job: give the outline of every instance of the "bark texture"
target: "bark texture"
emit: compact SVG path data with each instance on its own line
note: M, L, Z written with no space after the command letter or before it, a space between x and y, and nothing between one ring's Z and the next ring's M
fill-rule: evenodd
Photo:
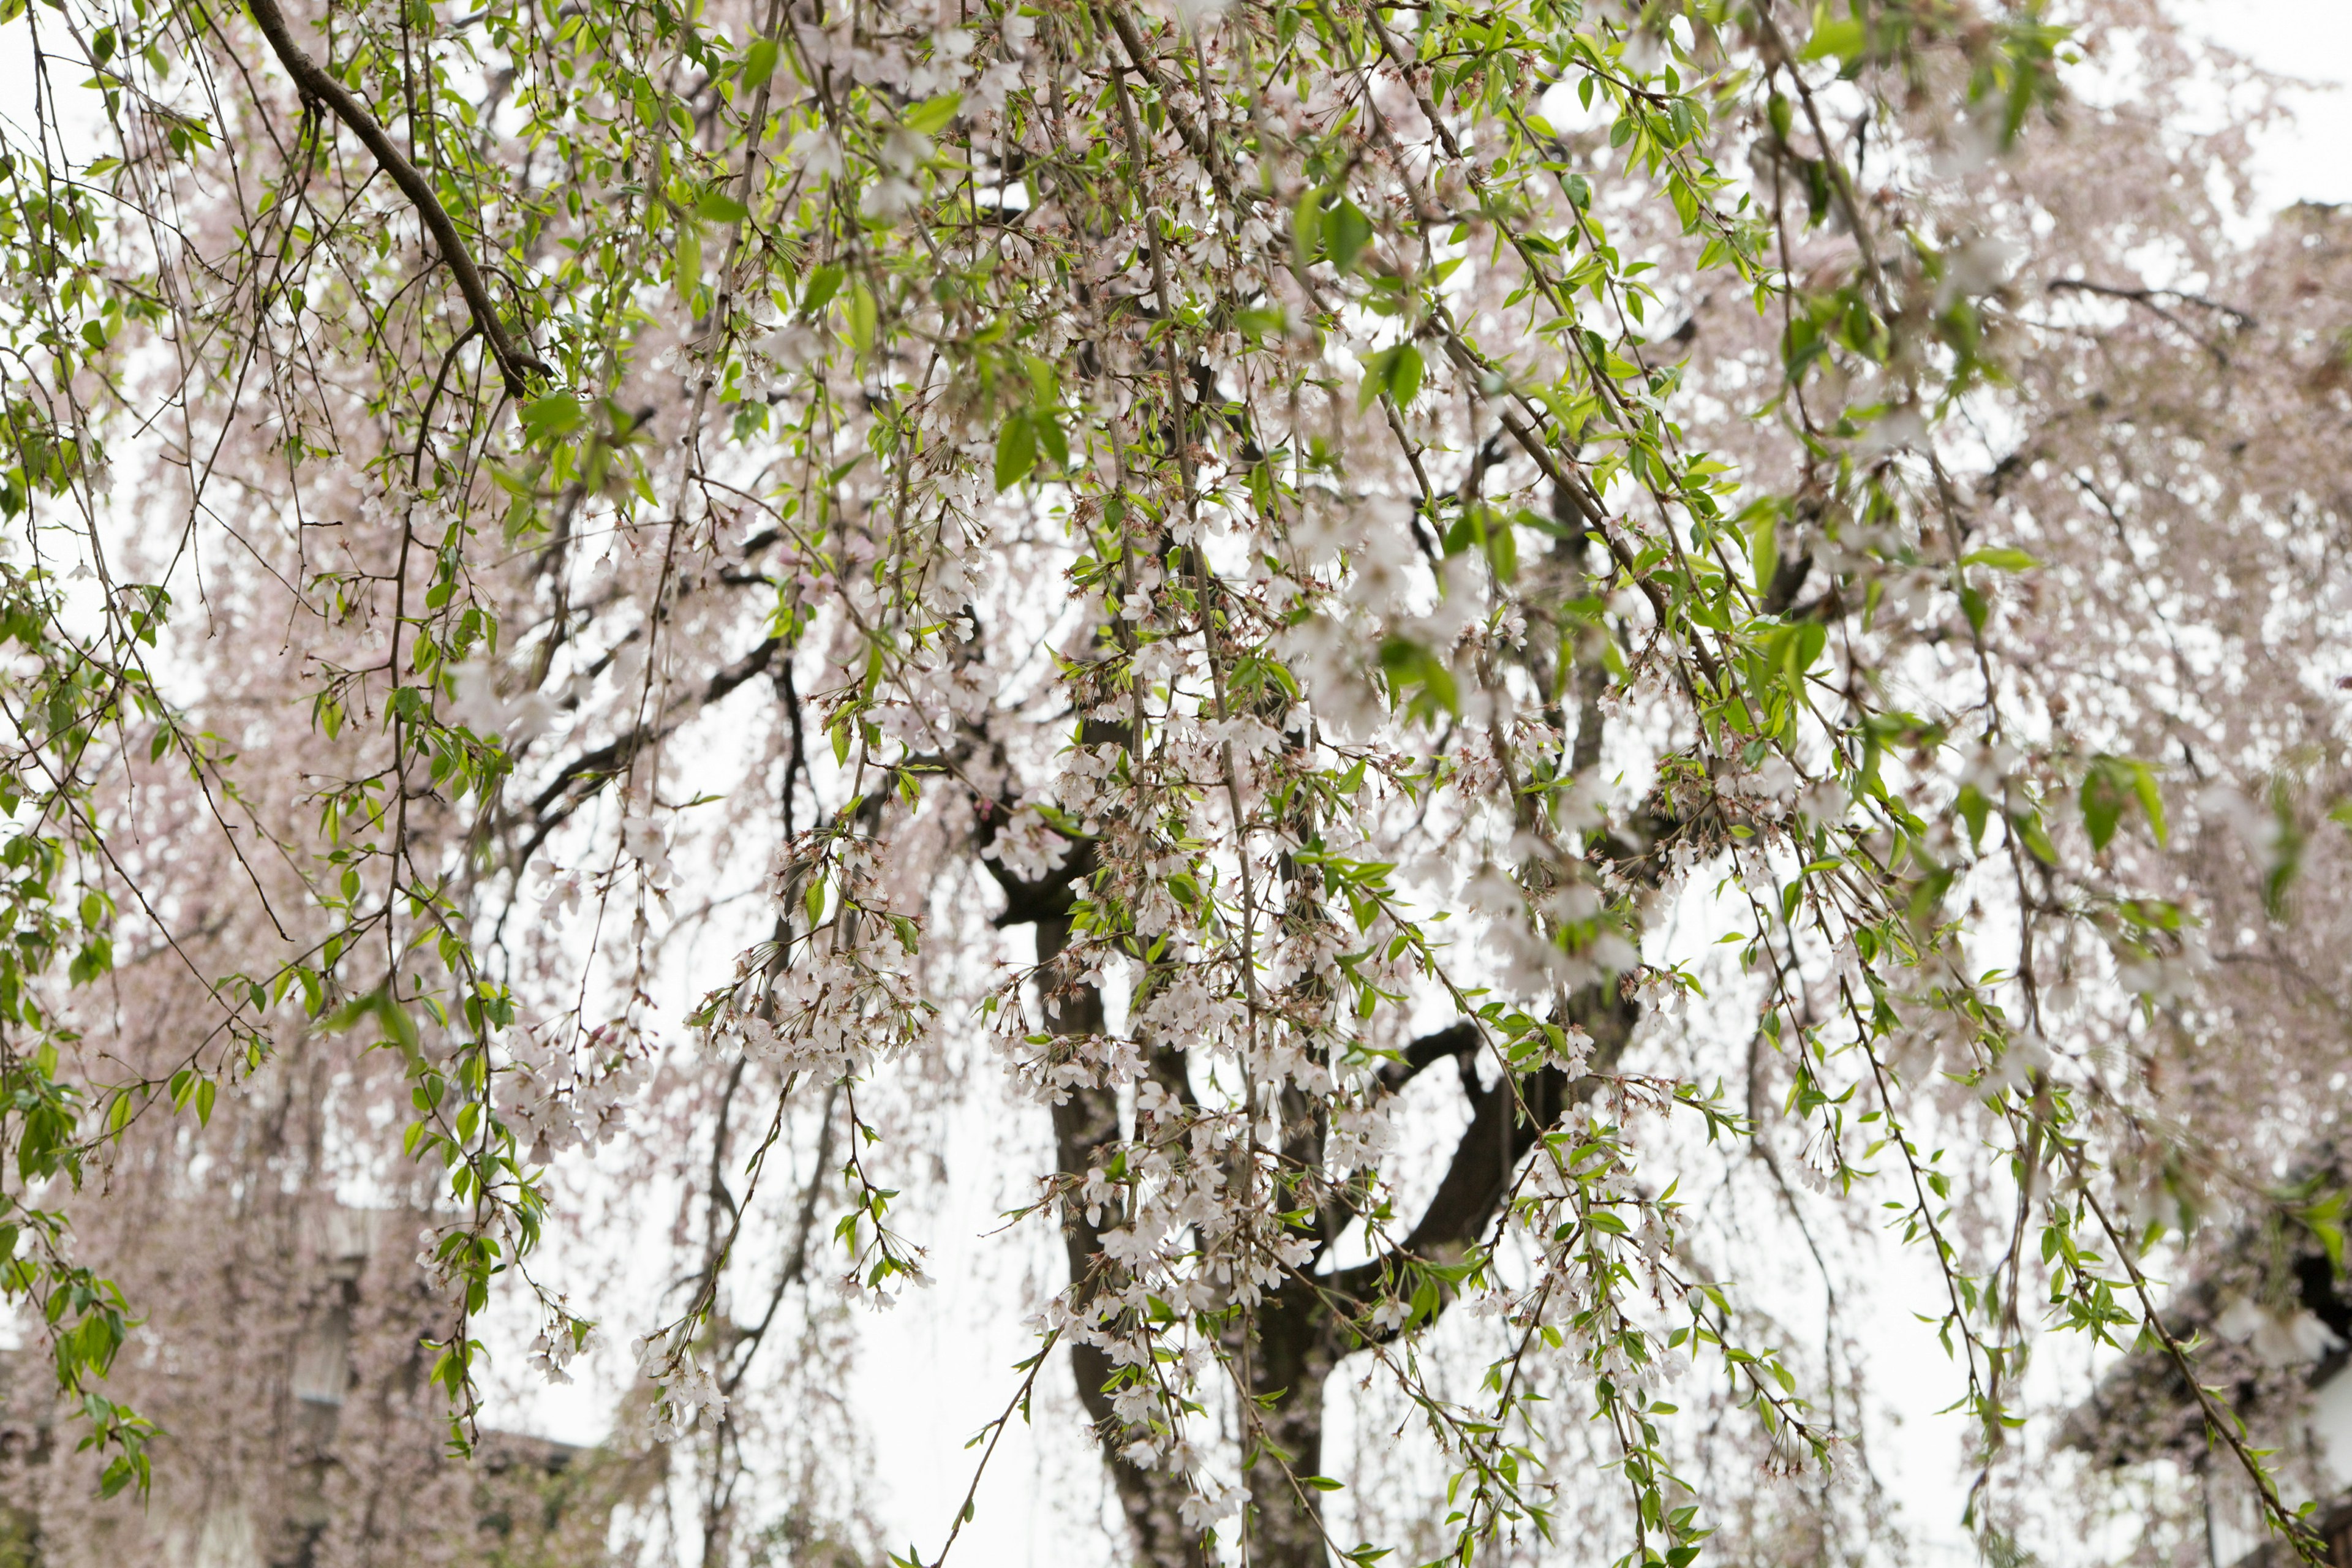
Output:
M1242 1415L1248 1450L1245 1560L1258 1568L1325 1568L1333 1556L1322 1517L1322 1492L1306 1480L1322 1475L1325 1386L1342 1359L1368 1344L1364 1317L1392 1289L1397 1258L1385 1257L1339 1270L1327 1266L1330 1245L1356 1221L1360 1193L1347 1191L1323 1201L1301 1194L1292 1206L1318 1206L1319 1241L1311 1258L1247 1311L1229 1348L1252 1398ZM1471 1112L1436 1190L1402 1243L1399 1255L1438 1263L1458 1259L1493 1227L1522 1160L1616 1068L1639 1020L1639 1007L1612 979L1579 990L1562 1003L1559 1022L1581 1027L1593 1042L1585 1072L1574 1078L1555 1066L1520 1077L1496 1070L1480 1027L1467 1018L1412 1042L1380 1075L1389 1092L1400 1092L1423 1072L1449 1062L1455 1068ZM1182 1479L1131 1463L1121 1453L1129 1440L1105 1384L1117 1371L1098 1347L1073 1343L1071 1368L1131 1530L1134 1562L1158 1568L1207 1568L1201 1534L1181 1521ZM1056 1035L1097 1034L1106 1024L1099 990L1055 964L1069 941L1072 905L1097 868L1093 845L1078 845L1059 871L1028 882L985 860L1008 900L999 925L1033 924L1047 1027ZM1059 1173L1080 1181L1121 1132L1117 1090L1078 1087L1053 1112ZM1319 1169L1329 1126L1320 1102L1288 1088L1279 1095L1284 1172ZM1070 1275L1082 1304L1109 1279L1099 1238L1121 1215L1075 1211L1062 1219ZM1596 766L1603 728L1596 663L1586 660L1562 698L1578 708L1574 764L1580 772ZM1604 835L1589 852L1638 880L1654 881L1651 849L1675 825L1655 813L1639 825L1639 840ZM1192 1100L1181 1054L1160 1051L1152 1057L1151 1072L1179 1100ZM983 841L1004 821L1010 802L981 813ZM1580 587L1582 549L1571 546L1559 565ZM1302 840L1313 833L1309 821L1290 824ZM1311 876L1285 866L1286 879ZM1119 739L1107 725L1096 739Z

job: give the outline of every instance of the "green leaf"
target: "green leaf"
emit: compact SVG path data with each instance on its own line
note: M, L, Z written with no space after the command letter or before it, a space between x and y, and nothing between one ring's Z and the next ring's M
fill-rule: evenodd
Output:
M1507 517L1494 523L1486 532L1486 550L1491 566L1499 581L1509 582L1515 579L1517 566L1516 530Z
M2023 551L2009 547L1999 547L1972 552L1962 558L1962 565L1983 565L2005 572L2023 572L2039 566L2042 563Z
M1383 394L1392 397L1401 409L1409 405L1419 393L1423 373L1423 360L1418 350L1408 342L1364 357L1365 374L1359 389L1359 410L1368 407Z
M862 283L853 288L849 303L849 329L852 344L861 356L870 353L875 342L878 317L877 304L873 295Z
M1831 18L1828 5L1822 4L1816 8L1811 37L1800 54L1800 61L1812 61L1832 57L1843 63L1850 62L1862 53L1866 44L1866 33L1863 21L1850 15L1842 18Z
M1310 189L1294 210L1292 230L1297 265L1303 268L1316 259L1320 248L1322 222L1322 193Z
M534 441L560 437L580 427L584 421L584 412L579 399L567 393L552 393L538 398L524 406L521 417L527 436Z
M1044 454L1057 472L1068 468L1070 459L1067 440L1057 421L1051 415L1040 413L1032 416L1034 434Z
M1963 611L1974 633L1981 636L1989 616L1989 603L1981 593L1973 586L1962 586L1958 595Z
M2032 854L2045 864L2055 865L2059 858L2058 852L2049 837L2038 812L2030 809L2011 814L2011 821L2021 840Z
M1980 841L1991 803L1974 784L1964 784L1958 793L1955 805L1968 825L1972 847Z
M2102 850L2112 838L2126 806L2136 801L2148 819L2153 837L2160 847L2169 842L2160 788L2152 770L2146 764L2127 758L2102 756L2095 760L2082 784L2078 800L2094 848Z
M1778 566L1777 519L1769 508L1761 508L1751 521L1748 532L1748 541L1755 585L1759 595L1769 591Z
M780 54L779 47L774 38L761 37L753 42L746 53L741 71L741 79L747 86L756 89L767 85L774 75Z
M1372 232L1370 220L1350 202L1343 197L1323 216L1323 228L1328 247L1329 258L1335 268L1343 273L1353 270L1356 261L1370 239Z
M1400 408L1409 405L1417 396L1422 384L1424 366L1422 354L1412 343L1398 345L1389 372L1389 392Z
M696 209L698 216L707 222L720 224L739 223L748 216L748 210L742 202L716 190L706 193L698 199Z
M1037 450L1035 433L1029 415L1024 411L1009 417L1000 432L995 450L994 468L994 488L1000 493L1019 483L1027 477L1034 465Z
M814 270L810 276L804 288L801 306L802 312L813 316L823 309L835 297L845 277L845 269L840 264L826 264Z
M961 105L961 92L948 92L929 99L909 110L904 122L908 129L926 136L935 135L953 119Z
M366 999L366 1005L373 1012L388 1043L395 1045L405 1058L414 1062L417 1059L421 1037L415 1022L395 999L389 989L378 989Z
M2103 849L2113 837L2124 805L2128 797L2119 786L2106 765L2094 765L2084 779L2080 790L2080 805L2094 850Z
M1440 709L1450 714L1458 713L1458 688L1454 674L1444 660L1423 645L1402 637L1391 637L1383 643L1380 656L1381 667L1397 699L1418 716L1428 717Z

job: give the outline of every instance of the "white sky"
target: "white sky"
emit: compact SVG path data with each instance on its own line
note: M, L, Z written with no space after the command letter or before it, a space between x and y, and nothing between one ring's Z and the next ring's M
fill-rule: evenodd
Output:
M2352 201L2352 0L2174 0L2173 10L2204 37L2248 57L2259 67L2314 85L2292 95L2297 124L2264 137L2258 146L2257 173L2267 205L2274 208L2300 200L2335 203Z

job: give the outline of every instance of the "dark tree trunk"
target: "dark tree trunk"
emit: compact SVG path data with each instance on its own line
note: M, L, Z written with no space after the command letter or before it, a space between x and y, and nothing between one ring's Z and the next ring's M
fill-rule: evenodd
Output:
M1133 1536L1134 1563L1155 1568L1207 1568L1199 1531L1187 1528L1178 1511L1186 1493L1183 1479L1130 1463L1120 1453L1129 1440L1104 1386L1115 1370L1102 1349L1073 1342L1069 1359L1081 1403L1091 1419ZM1090 1168L1096 1149L1119 1136L1117 1091L1080 1087L1052 1111L1060 1172L1081 1176ZM1097 1033L1104 1024L1101 999L1095 986L1078 984L1056 994L1048 968L1041 971L1048 1027L1057 1035ZM1083 1303L1098 1286L1100 1226L1075 1209L1062 1220L1066 1249L1077 1303ZM1038 963L1049 966L1068 941L1068 918L1058 914L1036 919L1034 928Z
M1248 1561L1256 1568L1328 1568L1319 1489L1306 1483L1322 1473L1323 1397L1330 1373L1357 1339L1349 1323L1376 1302L1385 1287L1385 1261L1328 1273L1293 1275L1250 1313L1250 1338L1233 1349L1246 1357L1247 1384L1259 1407L1248 1416ZM1483 1085L1465 1073L1473 1114L1434 1194L1402 1246L1418 1258L1459 1257L1490 1225L1517 1166L1544 1134L1598 1086L1549 1068L1517 1080ZM1098 1347L1072 1342L1070 1363L1080 1400L1091 1419L1132 1534L1135 1563L1151 1568L1208 1568L1199 1532L1181 1520L1184 1479L1129 1462L1121 1454L1130 1438L1104 1387L1116 1370ZM1047 1026L1057 1036L1098 1033L1104 1024L1100 994L1091 984L1058 983L1051 966L1069 938L1066 913L1039 913L1034 918ZM1097 1150L1119 1137L1118 1096L1112 1089L1076 1088L1053 1111L1059 1170L1080 1177L1092 1167ZM1610 985L1591 987L1570 999L1570 1015L1593 1037L1592 1071L1612 1071L1639 1016L1636 1005ZM1083 1304L1101 1284L1100 1234L1121 1216L1075 1211L1063 1215L1064 1239L1077 1304ZM1414 1042L1385 1075L1393 1089L1438 1062L1467 1062L1480 1049L1480 1033L1465 1023ZM1344 1226L1344 1215L1328 1216L1327 1236Z
M1398 1257L1330 1271L1319 1253L1356 1218L1343 1194L1311 1198L1304 1189L1291 1195L1323 1206L1318 1256L1262 1299L1248 1317L1248 1340L1227 1347L1242 1360L1254 1408L1242 1414L1248 1465L1245 1560L1255 1568L1329 1568L1319 1489L1306 1483L1323 1473L1324 1392L1330 1374L1348 1352L1398 1332L1371 1328L1365 1315L1396 1286ZM1472 1113L1435 1193L1397 1252L1423 1262L1456 1260L1489 1230L1522 1159L1615 1068L1638 1021L1639 1006L1607 982L1569 997L1560 1023L1580 1025L1593 1042L1587 1076L1572 1079L1556 1067L1485 1085L1474 1065L1486 1047L1482 1029L1466 1020L1412 1043L1380 1076L1391 1093L1430 1067L1452 1061L1460 1070ZM1115 1371L1101 1350L1073 1342L1070 1364L1134 1537L1134 1563L1158 1568L1208 1568L1200 1533L1181 1521L1185 1479L1132 1464L1121 1456L1130 1438L1103 1386ZM1034 923L1047 1027L1056 1036L1098 1033L1105 1021L1097 988L1055 972L1067 941L1074 890L1095 870L1091 845L1079 845L1064 868L1044 883L1026 883L991 865L1009 900L999 924ZM1060 1172L1083 1178L1101 1146L1120 1137L1117 1091L1076 1088L1053 1112ZM1064 1237L1076 1305L1083 1305L1107 1279L1099 1237L1122 1216L1078 1212L1063 1215ZM1292 1090L1283 1095L1284 1168L1309 1172L1322 1163L1322 1110ZM1601 725L1598 664L1580 660L1574 694L1580 712L1572 761L1580 772L1596 765ZM1594 847L1601 856L1651 881L1650 846L1609 838ZM1156 1056L1152 1074L1181 1099L1191 1100L1181 1056ZM1641 824L1653 840L1672 830L1673 823L1655 817ZM984 837L1001 817L984 815Z
M1249 1364L1249 1387L1262 1401L1248 1480L1251 1534L1248 1560L1256 1568L1327 1568L1332 1558L1321 1521L1321 1491L1306 1482L1322 1474L1323 1396L1329 1375L1362 1334L1386 1338L1361 1320L1391 1286L1391 1260L1382 1259L1346 1269L1293 1274L1255 1310ZM1472 1113L1435 1193L1402 1246L1401 1253L1429 1261L1455 1259L1489 1230L1518 1166L1543 1136L1600 1086L1594 1075L1572 1079L1557 1068L1481 1086L1469 1066L1482 1047L1480 1032L1466 1022L1413 1042L1384 1076L1395 1089L1429 1067L1450 1060L1462 1065ZM1638 1019L1638 1008L1612 983L1582 990L1569 1000L1569 1016L1592 1036L1591 1074L1613 1071ZM1326 1215L1326 1238L1345 1227L1345 1215Z
M1255 1415L1258 1429L1244 1436L1258 1455L1248 1474L1250 1563L1256 1568L1323 1568L1328 1560L1323 1531L1320 1490L1306 1484L1307 1478L1321 1476L1325 1383L1337 1362L1335 1317L1318 1298L1301 1289L1286 1289L1266 1298L1253 1315L1254 1341L1247 1348L1250 1390L1265 1403Z

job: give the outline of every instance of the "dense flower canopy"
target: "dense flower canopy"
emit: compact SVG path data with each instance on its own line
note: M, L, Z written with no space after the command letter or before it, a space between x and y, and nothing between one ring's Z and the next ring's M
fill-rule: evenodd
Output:
M40 53L0 172L5 918L0 981L10 1273L111 1492L172 1484L140 1380L199 1341L153 1299L184 1270L263 1279L321 1200L415 1217L425 1283L381 1325L389 1400L476 1444L495 1314L528 1311L537 1374L624 1343L641 1375L631 1431L691 1451L704 1562L751 1561L751 1516L824 1461L811 1388L847 1333L820 1281L877 1304L926 1280L921 1145L938 1117L1008 1091L1034 1125L1013 1231L1053 1236L1062 1260L983 1459L1045 1378L1074 1377L1134 1561L1657 1561L1858 1548L1879 1526L1837 1314L1871 1291L1870 1233L1888 1220L1937 1277L1988 1533L2009 1530L2032 1478L2000 1479L2044 1331L2151 1345L2200 1388L2162 1290L2227 1212L2334 1235L2337 1205L2281 1160L2331 1130L2344 1081L2347 532L2352 230L2321 208L2232 237L2259 82L2137 0L1420 4L638 0L65 5L15 15ZM1414 1433L1386 1504L1325 1459L1326 1404L1345 1385ZM656 1306L541 1247L553 1228L667 1261ZM2215 1394L2199 1415L2291 1533L2293 1507ZM238 1376L259 1378L302 1311L261 1286ZM1770 1268L1801 1254L1832 1324L1796 1321ZM156 1214L226 1213L214 1241L158 1234Z

